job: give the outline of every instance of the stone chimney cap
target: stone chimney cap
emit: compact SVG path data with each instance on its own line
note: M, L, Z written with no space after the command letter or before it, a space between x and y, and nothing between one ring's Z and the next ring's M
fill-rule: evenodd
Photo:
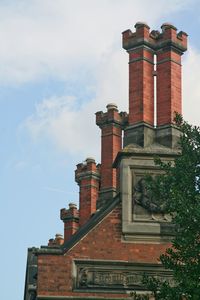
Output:
M77 205L74 203L69 203L69 207L70 209L73 208L77 208Z
M63 239L63 235L58 233L55 235L56 240L57 239Z
M164 29L168 27L168 28L172 28L176 30L178 29L175 27L175 26L168 22L165 22L167 23L163 23L161 26L161 29Z
M95 159L93 157L89 157L87 158L86 159L86 163L94 162L95 164Z
M150 28L147 24L146 22L140 21L135 24L135 28L141 27L146 26L144 27Z
M110 103L106 106L107 110L108 111L114 109L116 109L117 111L118 108L116 104L114 103Z

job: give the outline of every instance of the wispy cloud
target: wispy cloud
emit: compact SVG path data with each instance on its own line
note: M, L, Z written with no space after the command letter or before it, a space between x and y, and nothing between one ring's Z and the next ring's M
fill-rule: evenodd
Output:
M96 127L94 113L99 110L105 110L106 105L110 102L115 102L118 106L120 110L127 110L128 100L128 75L127 58L126 53L120 50L115 50L112 54L108 52L104 57L99 65L96 74L97 78L96 93L95 97L90 99L77 109L80 99L67 95L60 97L55 96L47 99L44 99L36 105L35 112L25 120L22 127L29 132L34 141L38 142L45 139L51 140L57 148L73 155L81 154L82 160L89 156L95 156L99 161L100 153L100 130ZM200 96L200 88L196 81L199 75L200 63L200 52L190 47L187 55L184 60L183 66L183 107L184 117L192 123L199 124L199 113L200 106L199 102Z
M79 110L74 110L74 103L78 100L68 96L64 96L62 97L53 97L49 99L45 99L40 103L36 107L35 113L27 118L21 126L22 129L28 130L28 131L33 139L33 141L39 141L49 139L54 143L55 147L63 151L66 151L72 155L80 154L81 153L86 156L89 148L91 152L97 152L96 148L98 143L94 133L95 123L93 127L92 124L91 118L94 114L89 114L91 111L92 102L87 104L83 109Z
M26 166L27 168L28 163L25 161L19 161L15 164L15 168L19 170L24 169Z
M68 192L65 190L61 190L63 189L55 188L46 186L44 187L43 188L43 189L48 191L57 193L72 194L76 194L78 193L72 192Z

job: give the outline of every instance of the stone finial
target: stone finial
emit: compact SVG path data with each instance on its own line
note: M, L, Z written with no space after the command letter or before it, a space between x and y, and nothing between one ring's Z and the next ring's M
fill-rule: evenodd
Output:
M48 246L51 247L59 246L63 245L64 241L63 235L58 233L56 234L54 240L53 238L49 239Z
M95 163L95 159L93 157L90 157L86 158L86 163Z
M115 109L116 110L118 110L118 108L116 104L114 103L110 103L106 106L107 110L107 111Z
M166 22L162 24L161 27L161 28L163 31L169 28L173 29L173 30L177 31L177 28L173 25L170 23Z
M73 208L77 209L77 205L74 203L69 203L69 209L73 209Z
M140 21L136 23L135 26L136 29L142 27L147 27L149 30L150 28L146 22L145 22Z

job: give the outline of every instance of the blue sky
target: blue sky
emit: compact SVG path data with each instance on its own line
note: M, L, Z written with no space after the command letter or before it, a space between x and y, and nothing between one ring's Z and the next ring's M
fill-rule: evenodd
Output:
M131 0L55 0L0 0L0 38L1 42L0 53L0 159L1 239L1 297L5 300L21 300L23 295L27 248L33 246L46 245L49 238L54 237L56 233L63 233L63 225L59 218L60 209L68 206L69 201L78 203L78 188L74 180L74 171L76 164L83 161L89 156L95 157L98 162L100 158L100 133L95 123L94 113L99 110L105 110L106 103L115 102L122 111L128 108L128 56L121 47L121 32L129 28L134 30L134 24L138 21L146 21L152 29L159 29L164 22L171 22L180 30L186 31L189 35L189 49L183 58L183 110L185 118L192 123L199 125L200 97L199 77L200 73L200 41L199 37L200 19L200 2L196 0L143 0L139 1Z

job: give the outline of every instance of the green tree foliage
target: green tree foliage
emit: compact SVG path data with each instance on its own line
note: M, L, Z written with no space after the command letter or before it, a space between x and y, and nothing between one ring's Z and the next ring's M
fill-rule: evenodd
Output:
M165 268L172 270L174 283L172 287L166 282L161 282L152 278L144 277L144 283L152 292L156 300L176 300L185 299L200 300L200 128L195 126L189 125L187 122L183 121L181 115L176 115L176 123L182 133L180 140L180 153L182 154L177 156L173 164L165 164L160 159L156 159L156 162L165 173L165 175L161 175L153 179L147 177L147 187L150 193L155 197L157 202L163 203L164 199L166 211L172 215L172 220L175 230L175 234L172 243L172 247L167 249L165 254L161 255L160 260ZM138 296L133 293L133 299L138 300L150 299L148 295L142 296Z

